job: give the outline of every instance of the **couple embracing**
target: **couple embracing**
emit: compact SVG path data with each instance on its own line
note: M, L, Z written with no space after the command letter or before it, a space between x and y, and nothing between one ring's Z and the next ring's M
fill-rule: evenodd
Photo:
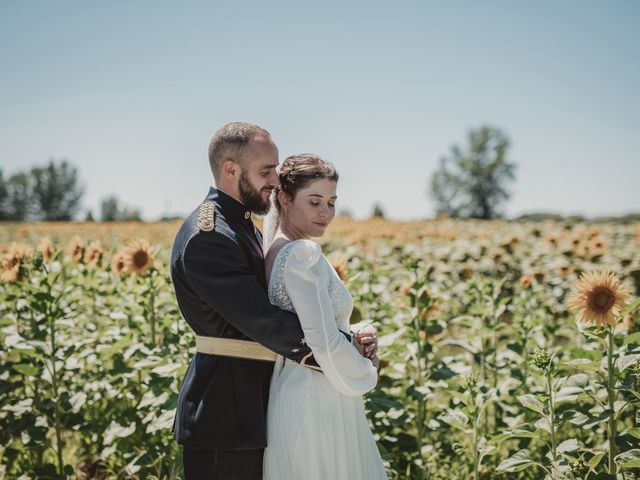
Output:
M215 479L316 480L387 479L365 412L362 395L375 387L377 380L377 339L374 327L364 326L355 333L349 327L353 299L313 238L321 237L334 216L338 175L332 164L311 153L288 157L278 172L278 150L269 133L257 125L236 122L225 125L214 135L209 146L209 160L216 186L211 188L204 202L187 218L176 236L171 259L171 273L180 310L196 335L196 352L182 381L174 426L174 438L182 445L185 480ZM264 223L265 238L253 224L250 213L267 214Z

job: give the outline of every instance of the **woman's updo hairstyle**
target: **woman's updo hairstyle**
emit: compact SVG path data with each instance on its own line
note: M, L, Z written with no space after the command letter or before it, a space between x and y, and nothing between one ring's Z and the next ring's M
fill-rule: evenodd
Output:
M338 174L334 166L331 162L326 161L314 154L305 153L293 155L286 158L281 167L279 174L280 185L279 189L285 193L292 199L294 199L298 191L305 188L314 181L320 179L326 179L337 182L338 180ZM276 206L279 210L281 208L276 196Z

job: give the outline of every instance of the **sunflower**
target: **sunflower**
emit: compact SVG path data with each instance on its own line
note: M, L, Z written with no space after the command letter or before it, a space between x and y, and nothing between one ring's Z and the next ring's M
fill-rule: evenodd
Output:
M500 240L500 245L505 251L509 253L513 253L514 248L520 241L520 239L516 236L511 234L502 238L501 242Z
M571 273L571 268L569 264L564 263L559 265L555 268L555 271L559 276L566 277Z
M520 279L519 283L520 283L521 288L526 290L530 288L534 280L533 276L527 275L523 275Z
M33 257L33 248L28 245L16 242L12 242L7 252L9 255L13 254L17 255L20 259L24 261L28 260Z
M545 235L544 240L548 243L554 247L558 246L559 240L559 238L557 234L553 233L548 233L550 234Z
M620 311L621 306L629 300L630 293L620 282L616 275L606 270L588 272L581 275L580 279L574 284L574 290L569 298L568 305L570 310L577 314L577 324L582 325L594 325L602 327L615 325L616 318Z
M458 273L459 277L463 280L467 280L471 278L472 277L474 272L471 268L465 266L460 269L459 269Z
M564 244L563 248L561 250L561 254L566 257L569 258L573 257L576 253L576 248L579 248L579 242L576 246L572 243L566 243L568 244Z
M12 283L20 279L22 271L21 268L25 261L32 257L33 253L33 249L27 245L14 242L9 247L0 264L0 280L4 283Z
M574 235L570 240L570 242L573 248L577 248L583 241L583 238L581 234L576 234L578 235Z
M10 259L8 255L2 262L2 268L0 272L0 280L4 283L12 283L17 281L20 276L20 261L15 258L11 258Z
M601 238L594 238L589 244L588 250L592 260L595 260L601 257L605 254L607 249L606 244Z
M537 348L529 358L529 362L535 367L545 372L548 371L552 364L552 358L550 354L546 350Z
M70 241L67 248L67 252L72 261L79 263L81 262L84 254L85 249L83 240L78 236L74 236Z
M576 256L580 258L585 259L589 256L589 244L585 243L586 242L582 242L576 247L575 252L576 250Z
M600 232L598 228L595 226L590 226L586 231L585 233L588 239L593 239L598 236Z
M397 289L401 295L406 295L409 300L411 305L414 305L416 301L416 292L413 287L412 283L405 283ZM422 289L419 299L420 302L426 302L432 296L431 292L427 289Z
M342 258L336 258L331 260L332 267L333 267L340 279L343 283L347 281L347 266L346 268L347 263L346 259Z
M86 265L90 267L97 267L99 264L103 256L103 250L101 246L99 241L93 241L89 243L86 249L84 257Z
M410 283L405 283L396 288L400 295L404 296L411 297L412 293L411 294L412 286Z
M55 248L51 240L47 237L42 237L39 242L37 247L38 251L42 254L43 260L45 263L49 263L53 257L55 253Z
M536 270L533 272L533 276L536 282L539 283L543 283L546 275L544 271L540 270Z
M111 261L111 271L118 275L123 275L126 273L125 252L119 251L114 254Z
M125 252L124 253L124 259L127 270L134 275L142 275L152 268L154 264L153 253L150 245L148 241L144 239L139 239L130 243Z

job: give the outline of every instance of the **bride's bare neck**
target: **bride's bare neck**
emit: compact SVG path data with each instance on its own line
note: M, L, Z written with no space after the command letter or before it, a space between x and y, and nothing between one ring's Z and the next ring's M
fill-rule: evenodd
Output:
M292 241L302 239L310 239L311 237L305 232L297 229L292 226L287 222L285 218L281 218L280 224L276 233L276 238L280 236L285 238L289 241Z

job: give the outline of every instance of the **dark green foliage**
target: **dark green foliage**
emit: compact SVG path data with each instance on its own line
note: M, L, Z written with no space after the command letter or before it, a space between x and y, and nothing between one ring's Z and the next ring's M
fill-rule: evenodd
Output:
M73 219L79 208L84 189L79 184L77 169L66 161L56 162L52 160L45 167L33 167L29 172L18 172L4 181L0 171L0 220L24 221L31 220L65 221Z
M567 226L492 222L481 232L477 222L443 222L459 226L454 240L429 236L416 243L369 239L367 245L326 244L325 253L335 249L347 255L348 286L357 309L353 319L371 321L379 330L381 367L377 388L365 395L367 414L391 480L609 480L609 432L613 432L614 458L619 478L634 479L640 466L640 347L638 300L627 308L634 329L609 337L607 332L590 329L581 334L565 304L577 271L593 270L598 264L574 257L569 276L554 269L563 252L549 247L544 235ZM158 267L143 277L117 277L104 264L93 269L57 256L45 265L37 255L26 267L27 275L16 283L0 283L0 470L6 477L57 478L176 479L180 474L179 450L170 436L179 385L193 349L194 337L178 311L168 275L168 247L159 250ZM611 243L607 263L618 270L623 281L632 283L640 257L633 226L607 225L601 231ZM521 241L509 244L500 239L506 233L517 234ZM522 275L529 275L535 280L522 284Z
M2 170L0 168L0 220L8 220L8 213L6 210L6 204L8 196L8 192L6 183L4 179Z
M31 182L29 176L24 173L17 173L8 178L4 185L4 199L0 204L0 218L4 220L9 220L18 221L27 219L32 211L31 192Z
M381 205L379 203L375 203L373 207L372 213L371 216L374 217L383 218L385 217L384 212Z
M125 206L121 205L117 197L112 195L102 199L100 204L101 218L102 222L119 221L141 221L141 214L139 209L131 209Z
M432 176L429 193L436 202L437 214L446 214L452 217L489 219L499 217L503 203L511 196L506 189L507 184L515 178L515 165L506 159L510 140L499 129L485 126L475 130L471 130L468 135L468 144L466 148L454 145L449 156L441 158L439 169Z
M62 221L71 220L78 211L83 193L83 189L79 184L78 173L77 169L64 160L58 163L51 160L46 167L36 167L31 170L31 180L32 184L31 197L34 212L37 218L48 221Z

